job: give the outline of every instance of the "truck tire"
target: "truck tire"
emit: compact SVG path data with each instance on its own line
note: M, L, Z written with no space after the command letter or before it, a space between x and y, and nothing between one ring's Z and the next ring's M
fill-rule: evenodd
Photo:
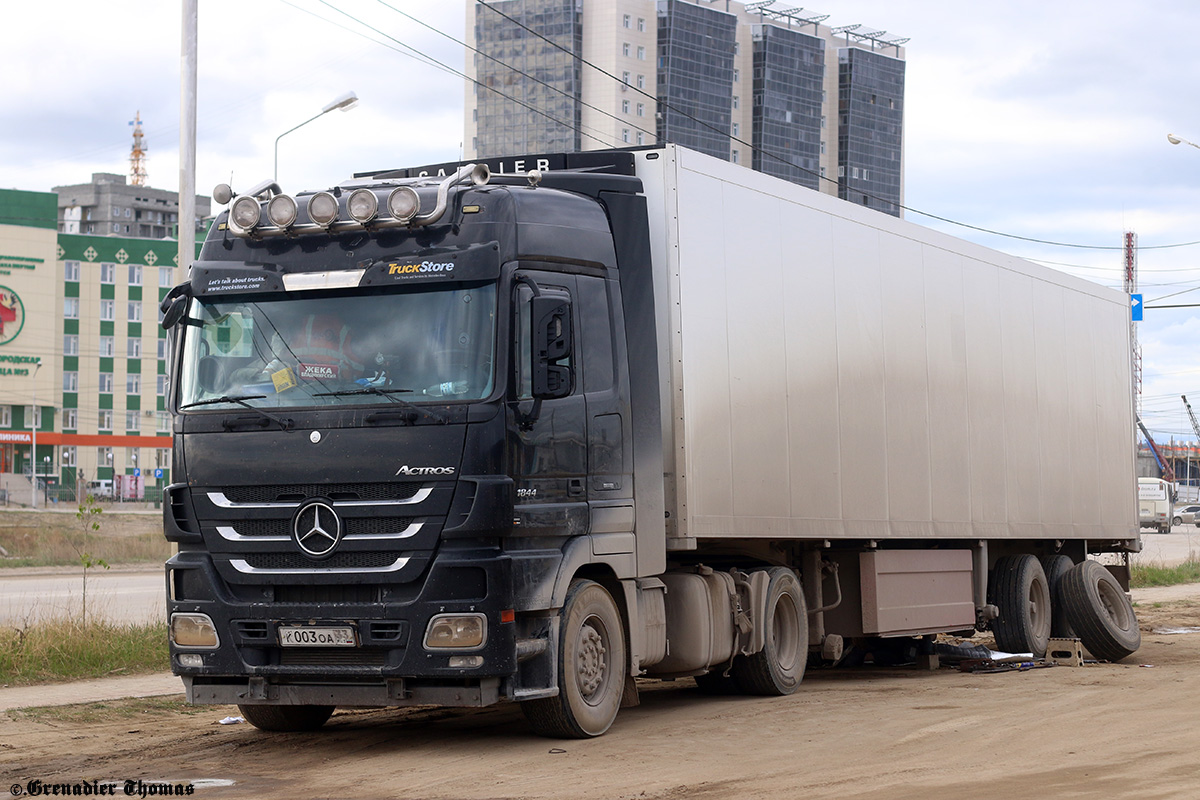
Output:
M1000 557L994 566L989 581L989 602L999 608L999 616L991 623L998 650L1014 653L1030 652L1037 658L1044 657L1051 633L1051 621L1052 607L1050 589L1043 569L1037 558L1031 555L1022 554Z
M735 659L731 672L737 683L745 693L768 696L783 696L793 694L801 683L807 662L808 648L808 623L806 606L800 582L793 570L782 567L771 568L766 598L765 643L762 651Z
M1068 619L1084 646L1095 658L1115 662L1133 653L1140 647L1141 637L1136 616L1128 597L1115 577L1097 561L1087 560L1073 567L1063 578L1062 589Z
M522 709L535 731L542 735L557 738L591 738L604 734L614 721L621 704L628 662L622 619L614 600L606 589L594 581L581 579L572 582L559 615L557 666L558 696L522 702Z
M1066 615L1065 603L1062 598L1061 579L1068 571L1074 567L1074 562L1067 556L1059 554L1042 556L1040 561L1050 589L1051 601L1051 636L1058 638L1074 638L1075 634Z
M275 705L239 704L238 708L245 719L260 730L276 732L295 732L310 731L319 728L327 721L334 711L335 706L301 705Z

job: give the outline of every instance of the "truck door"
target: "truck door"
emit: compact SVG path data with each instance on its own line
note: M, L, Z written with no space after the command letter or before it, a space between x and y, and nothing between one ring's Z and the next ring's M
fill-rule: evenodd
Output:
M532 396L532 343L530 314L533 291L527 284L515 284L512 345L513 377L509 397L510 471L516 486L514 525L532 535L579 535L587 532L589 520L587 500L587 411L577 349L561 363L575 371L573 391L565 397L535 401ZM574 308L577 304L575 276L522 268L521 273L536 282L540 294L568 299ZM573 341L579 341L579 316L573 313Z

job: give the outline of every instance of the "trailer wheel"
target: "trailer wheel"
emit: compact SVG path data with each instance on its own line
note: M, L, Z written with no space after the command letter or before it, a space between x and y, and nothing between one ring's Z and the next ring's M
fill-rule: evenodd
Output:
M766 600L766 636L763 650L734 660L732 674L743 691L749 694L772 696L789 695L796 691L803 678L808 656L808 619L802 588L794 570L782 567L771 568Z
M1133 653L1140 647L1141 637L1136 616L1128 597L1115 577L1097 561L1087 560L1077 565L1063 577L1062 588L1066 611L1071 624L1085 647L1096 658L1111 661L1117 661Z
M1061 638L1072 638L1076 636L1066 615L1065 602L1062 597L1061 580L1064 575L1074 567L1074 562L1067 556L1059 554L1042 556L1040 561L1050 589L1051 601L1051 636Z
M239 709L243 717L255 727L265 731L280 732L295 732L310 731L319 728L327 721L334 711L335 706L303 705L277 705L239 704Z
M538 734L557 738L588 738L603 735L612 724L620 707L628 662L621 616L609 592L601 585L589 580L576 580L571 586L559 615L559 629L557 663L558 696L528 701L521 704L524 714Z
M998 650L1015 653L1031 652L1036 658L1044 657L1051 632L1052 608L1049 584L1039 561L1032 555L1023 554L1000 557L993 568L989 583L990 602L999 608L999 616L991 623Z

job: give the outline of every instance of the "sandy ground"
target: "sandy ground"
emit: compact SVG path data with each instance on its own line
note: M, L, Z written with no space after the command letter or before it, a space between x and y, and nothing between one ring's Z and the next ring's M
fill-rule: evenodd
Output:
M17 711L0 714L0 776L9 783L148 780L196 781L196 797L609 798L680 800L684 798L888 798L892 800L979 797L1122 798L1195 798L1200 792L1200 632L1157 633L1164 630L1200 629L1199 585L1136 593L1144 647L1124 663L991 674L871 668L811 671L798 694L788 698L715 698L700 694L689 681L645 684L641 707L623 710L610 733L593 741L555 741L532 736L518 708L507 705L484 709L340 710L322 731L310 734L264 734L246 725L217 725L234 707L138 710L137 701L123 701L94 721L76 719L70 706L56 715L32 717Z

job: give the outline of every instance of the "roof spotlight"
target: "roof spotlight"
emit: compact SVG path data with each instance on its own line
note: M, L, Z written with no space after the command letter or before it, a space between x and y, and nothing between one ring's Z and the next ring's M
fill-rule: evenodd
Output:
M268 220L274 225L280 227L289 227L294 223L297 217L298 209L295 199L290 196L281 194L273 197L267 203L266 211Z
M322 227L328 227L336 221L338 216L338 201L330 192L318 192L310 197L308 203L308 213L312 222Z
M240 229L248 231L252 229L259 223L261 216L261 208L257 199L251 196L244 195L234 200L230 213L230 217L235 225Z
M347 210L352 219L360 223L365 223L374 218L378 209L378 201L374 193L370 189L360 188L350 193L347 202Z
M394 218L403 222L408 222L417 215L420 209L419 196L415 190L407 186L403 186L395 189L390 193L387 202L388 211Z

